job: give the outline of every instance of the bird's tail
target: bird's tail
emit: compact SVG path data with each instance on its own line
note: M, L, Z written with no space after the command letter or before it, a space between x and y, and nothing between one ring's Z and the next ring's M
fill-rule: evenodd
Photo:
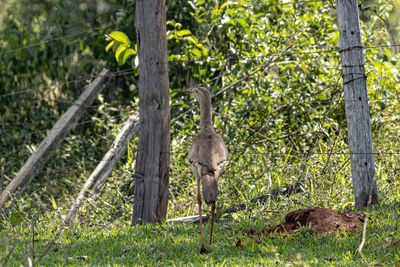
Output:
M217 176L213 173L209 172L209 173L202 175L201 179L202 183L202 191L204 200L207 204L211 204L216 202L217 200L218 186L218 180Z

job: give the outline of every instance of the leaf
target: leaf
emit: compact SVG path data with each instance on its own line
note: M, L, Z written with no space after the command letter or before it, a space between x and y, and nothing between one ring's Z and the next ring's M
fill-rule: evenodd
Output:
M115 41L114 40L112 41L106 46L105 50L107 53L109 49L114 45Z
M191 51L192 55L193 55L198 58L201 58L202 54L201 51L195 48L196 49L192 49Z
M201 51L202 55L202 56L206 57L208 54L208 53L206 49L203 45L200 44L196 46L199 47Z
M56 210L57 209L57 205L55 200L53 196L54 195L51 195L51 199L53 208Z
M200 0L196 2L195 6L197 7L202 5L207 1L204 0Z
M115 53L115 57L117 62L118 62L119 65L123 65L122 61L122 57L120 57L121 53L126 52L124 51L128 48L126 46L122 45L120 45Z
M177 35L180 37L187 36L185 35L190 35L191 33L191 31L189 30L179 30L181 31L177 31Z
M238 217L237 213L232 213L232 217L234 220L238 220L239 217Z
M198 43L196 39L190 36L188 37L183 38L190 41L194 44L197 45Z
M107 36L111 37L114 40L123 44L127 47L130 47L130 41L128 37L125 33L118 31L114 31Z
M232 2L227 2L223 3L220 7L220 10L224 9L225 7L232 4Z
M237 20L238 22L244 30L246 33L250 33L249 26L247 22L242 18L240 18Z
M125 64L127 60L130 56L132 56L136 54L134 50L130 48L129 48L124 51L124 52L120 54L119 59L121 63L121 65Z
M166 22L166 25L170 25L174 27L175 27L176 23L174 21L170 20Z

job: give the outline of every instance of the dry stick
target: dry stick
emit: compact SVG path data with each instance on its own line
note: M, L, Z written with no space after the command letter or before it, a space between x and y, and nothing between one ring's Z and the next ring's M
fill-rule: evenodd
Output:
M240 203L242 204L237 204L224 209L220 211L215 215L217 218L220 217L225 214L229 214L232 213L246 209L249 205L248 204ZM180 218L169 219L168 222L179 223L195 223L199 221L199 216L197 215L192 215L194 216L178 217ZM250 204L264 203L271 195L269 194L265 195L259 196L250 200L249 203ZM207 221L208 220L210 216L206 215L202 215L202 219L203 221ZM265 212L270 213L281 213L281 212L273 210L265 210Z
M137 132L139 128L137 117L132 115L127 120L108 151L86 182L72 206L68 212L60 228L56 227L54 231L55 233L44 252L34 261L33 266L38 264L49 252L55 243L56 240L61 233L61 230L70 224L89 193L97 183L104 180L109 175L124 152L125 152L129 142Z
M357 250L361 257L364 263L369 267L370 265L362 252L363 247L365 243L366 237L366 233L368 220L369 218L369 214L366 214L365 220L363 225L362 238L362 239L358 248L358 250ZM373 185L375 184L376 180L376 174L373 178L373 179L370 184L369 191L369 196L367 204L368 211L372 203L372 199Z
M100 163L92 173L81 190L78 196L74 202L72 206L68 212L64 221L65 225L69 224L73 219L78 210L85 200L90 191L95 188L96 184L101 183L109 175L124 152L125 152L130 141L137 132L138 132L139 128L138 120L136 116L130 116L122 128L108 151L103 158Z

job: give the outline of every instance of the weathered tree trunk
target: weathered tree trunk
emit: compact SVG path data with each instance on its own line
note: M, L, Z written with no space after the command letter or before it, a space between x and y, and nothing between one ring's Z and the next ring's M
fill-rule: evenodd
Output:
M359 22L358 5L357 0L337 0L338 25L339 29L343 76L343 82L345 99L345 103L349 142L353 188L356 207L367 207L371 187L372 190L372 203L377 203L378 197L375 173L375 169L370 122L365 70L364 66L363 49Z
M166 218L168 188L169 182L170 125L169 90L167 59L166 26L165 0L136 0L136 30L139 59L139 110L140 116L139 121L140 127L135 176L135 196L132 221L132 225L154 222L160 222Z
M111 72L105 68L99 75L86 89L74 103L61 117L53 127L50 132L18 172L12 181L7 186L0 196L0 214L3 214L5 208L10 207L13 202L16 193L21 194L25 188L47 161L68 133L73 126L79 119L86 109L93 101L102 90L106 84L105 81ZM6 207L4 207L7 201L12 202Z

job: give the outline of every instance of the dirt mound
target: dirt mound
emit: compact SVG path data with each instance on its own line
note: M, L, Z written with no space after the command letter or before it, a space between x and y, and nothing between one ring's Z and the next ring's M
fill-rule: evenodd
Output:
M307 227L308 232L323 236L332 234L338 231L354 232L361 229L360 225L363 221L364 215L354 212L341 213L331 209L316 207L313 208L296 210L286 214L285 221L281 224L272 227L266 228L258 232L252 229L244 231L250 236L257 237L268 235L273 237L277 234L284 236L287 234L293 234L300 231L301 226Z

